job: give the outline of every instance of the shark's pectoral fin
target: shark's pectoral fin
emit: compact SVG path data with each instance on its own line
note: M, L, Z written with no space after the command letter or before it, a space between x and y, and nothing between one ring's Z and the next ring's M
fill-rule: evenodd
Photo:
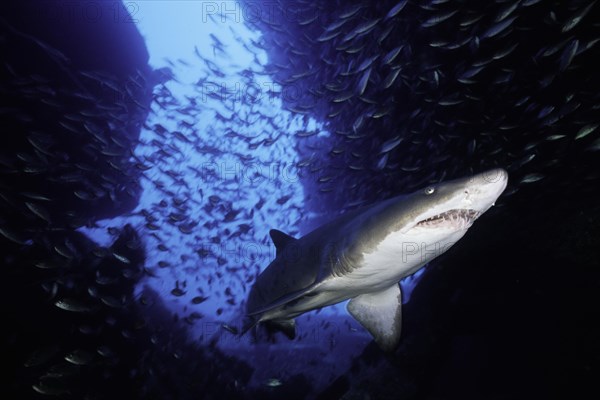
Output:
M385 351L391 351L395 350L399 342L401 329L401 311L402 299L400 285L396 284L382 292L363 294L358 296L350 300L346 308L352 316L371 333L376 343Z
M286 335L290 339L294 339L296 335L295 323L295 319L287 319L285 320L273 320L265 321L264 323L269 330L275 330L280 331Z

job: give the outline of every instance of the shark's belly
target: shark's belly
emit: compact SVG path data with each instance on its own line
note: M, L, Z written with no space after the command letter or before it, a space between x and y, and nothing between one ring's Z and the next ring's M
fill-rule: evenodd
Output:
M443 232L443 234L433 235L429 232L412 231L410 235L403 234L399 232L389 234L372 252L364 253L360 263L343 274L333 274L303 296L267 314L264 319L293 318L303 313L344 301L365 293L373 293L385 290L398 283L401 279L414 273L428 262L447 250L465 234L466 230L453 233Z
M445 232L436 234L426 231L413 230L409 234L394 232L387 236L373 251L364 253L361 262L343 276L333 279L324 286L324 290L335 290L349 293L348 298L353 297L359 294L384 290L397 283L403 278L413 274L427 263L447 250L465 234L466 230L449 234Z

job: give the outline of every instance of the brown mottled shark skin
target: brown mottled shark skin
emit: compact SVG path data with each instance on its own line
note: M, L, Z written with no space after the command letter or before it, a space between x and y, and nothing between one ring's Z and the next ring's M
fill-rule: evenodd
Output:
M295 335L294 318L303 313L348 300L347 310L361 325L369 331L378 345L385 351L393 351L399 344L401 328L401 291L398 283L401 279L414 273L427 263L447 250L463 236L474 221L492 206L507 186L508 174L504 169L495 169L474 176L436 184L410 194L400 196L345 214L298 239L276 230L269 232L277 250L277 256L257 278L250 292L246 307L248 321L245 332L258 323L266 323L281 329L291 338Z

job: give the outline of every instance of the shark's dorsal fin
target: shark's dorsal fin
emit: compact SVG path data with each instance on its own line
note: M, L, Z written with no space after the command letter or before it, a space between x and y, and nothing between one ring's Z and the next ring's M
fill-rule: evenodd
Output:
M281 231L275 229L271 229L269 233L272 240L276 248L278 254L288 245L298 240L295 238Z
M347 308L348 312L362 325L370 332L379 346L385 351L394 351L399 343L401 327L401 312L402 298L399 284L395 284L382 292L362 294L354 298L348 303Z

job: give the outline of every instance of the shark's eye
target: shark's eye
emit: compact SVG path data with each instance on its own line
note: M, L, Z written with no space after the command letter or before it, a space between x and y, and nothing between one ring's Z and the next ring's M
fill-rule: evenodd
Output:
M424 191L426 195L430 195L434 193L435 192L435 188L433 187L429 187L424 190Z

